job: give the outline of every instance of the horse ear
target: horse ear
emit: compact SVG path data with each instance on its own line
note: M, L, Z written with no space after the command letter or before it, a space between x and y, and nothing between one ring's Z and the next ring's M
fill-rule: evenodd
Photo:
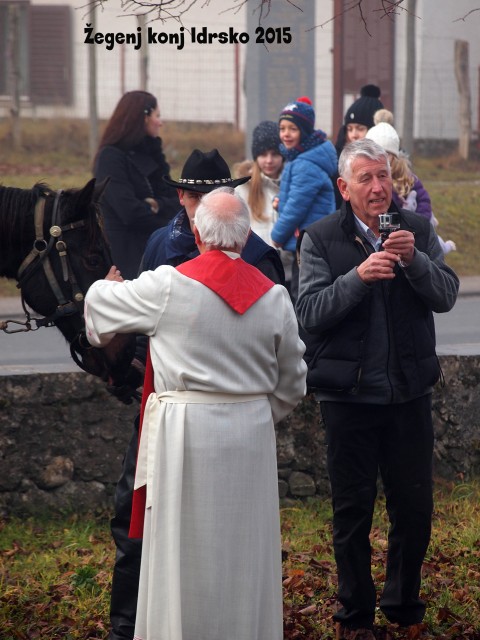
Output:
M94 192L96 180L93 178L87 182L83 188L79 189L75 194L75 207L78 211L87 208L91 204Z
M74 206L76 213L84 215L84 212L89 209L90 205L98 203L110 179L108 177L97 185L95 177L93 178L87 182L83 188L78 189L74 195Z
M97 203L102 196L110 180L109 176L102 181L98 183L95 178L93 178L85 184L85 186L78 191L77 195L78 203L87 204L87 205L92 202Z

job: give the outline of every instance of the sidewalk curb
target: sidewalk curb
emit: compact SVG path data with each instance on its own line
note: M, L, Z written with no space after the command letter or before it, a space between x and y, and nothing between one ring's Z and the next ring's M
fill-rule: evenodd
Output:
M24 317L24 313L22 307L20 297L13 296L1 297L0 295L0 319L15 319ZM459 296L471 296L480 295L480 275L478 276L467 276L460 278ZM32 316L34 317L38 314L32 313Z

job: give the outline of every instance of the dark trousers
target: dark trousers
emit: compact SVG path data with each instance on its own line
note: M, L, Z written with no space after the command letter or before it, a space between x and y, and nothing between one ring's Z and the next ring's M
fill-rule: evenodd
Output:
M138 443L138 416L135 421L135 427L125 455L121 476L117 484L115 494L115 514L111 522L111 530L116 546L116 555L112 581L110 611L111 629L108 640L133 640L134 634L141 559L142 539L130 539L128 535L130 523L135 472Z
M423 621L426 606L419 598L422 565L430 539L433 507L432 482L433 431L431 411L431 395L426 395L406 403L391 405L372 405L353 403L321 402L321 410L327 433L327 461L332 493L333 519L333 542L338 575L338 597L341 607L333 618L349 627L372 627L375 613L376 593L371 573L371 550L369 538L377 490L377 477L380 470L386 499L386 506L390 523L385 583L379 605L389 621L405 626Z

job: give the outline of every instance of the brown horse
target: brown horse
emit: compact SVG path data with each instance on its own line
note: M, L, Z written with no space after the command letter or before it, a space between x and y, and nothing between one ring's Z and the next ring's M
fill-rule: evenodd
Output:
M90 285L106 275L112 263L109 248L102 230L101 212L98 204L106 184L96 185L93 178L83 188L53 191L47 185L38 183L31 189L0 187L0 275L17 280L26 316L25 330L33 330L43 326L56 326L69 343L72 357L78 366L92 374L114 382L122 378L133 356L135 340L133 336L119 336L105 349L94 349L86 341L84 328L84 296ZM44 318L31 318L27 305L37 314Z

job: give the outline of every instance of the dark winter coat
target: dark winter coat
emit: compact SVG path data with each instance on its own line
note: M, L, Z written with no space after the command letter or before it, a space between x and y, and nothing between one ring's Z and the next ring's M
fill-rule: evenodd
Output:
M456 299L459 282L454 272L446 265L432 225L421 216L401 209L401 228L415 232L415 250L413 262L405 269L396 265L394 280L364 284L355 270L374 249L358 230L350 203L344 202L340 211L319 221L307 229L302 240L299 296L296 308L299 321L306 333L303 338L307 345L306 358L309 367L308 384L319 390L320 399L383 404L407 401L429 392L437 380L440 372L436 354L433 312L445 312L451 309ZM392 203L390 210L397 211Z
M132 149L125 151L116 146L106 146L101 149L95 162L94 175L99 180L110 178L101 203L105 224L105 230L110 246L114 263L120 270L125 279L131 279L137 276L145 245L151 233L169 222L178 208L178 198L175 189L169 186L162 180L162 176L168 175L170 169L163 153L161 139L147 137L141 144ZM154 214L146 198L154 198L159 206L158 214Z
M142 270L153 270L159 266L167 264L175 267L199 255L195 241L185 209L183 207L171 222L165 227L155 232L148 242L142 264ZM252 231L242 252L241 256L245 261L254 266L275 283L285 285L284 269L278 253L275 249L266 243L256 234Z

